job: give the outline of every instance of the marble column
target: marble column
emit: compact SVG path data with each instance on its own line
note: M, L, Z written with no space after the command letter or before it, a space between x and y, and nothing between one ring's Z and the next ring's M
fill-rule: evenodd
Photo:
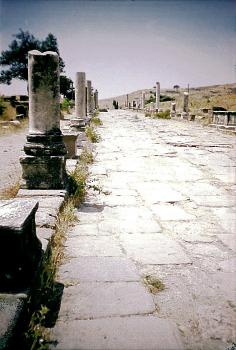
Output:
M171 117L174 117L176 114L176 102L172 102L171 105L171 112L170 113Z
M181 114L181 118L184 119L188 119L188 114L189 110L188 106L189 100L189 96L188 92L184 92L183 101L183 110Z
M85 93L86 95L86 88L85 90L86 84L86 77L85 72L78 72L76 73L75 88L75 117L85 119L86 115L86 98Z
M91 81L89 80L87 80L87 115L90 116L88 115L92 114L92 102L91 98L92 92L92 88Z
M29 98L29 130L26 138L27 141L24 147L25 155L20 158L23 174L21 188L40 189L57 189L64 188L65 184L65 159L66 149L64 144L60 127L60 95L59 72L59 57L57 53L49 51L42 53L36 50L28 52L28 76Z
M144 110L145 108L145 93L146 92L142 91L141 105L141 109Z
M156 103L155 107L156 111L159 111L160 107L160 83L158 82L156 82Z
M189 94L188 92L184 92L183 105L183 112L188 113L189 111L188 105L189 103Z
M98 90L96 89L94 93L95 106L95 110L97 110L99 108L98 103Z

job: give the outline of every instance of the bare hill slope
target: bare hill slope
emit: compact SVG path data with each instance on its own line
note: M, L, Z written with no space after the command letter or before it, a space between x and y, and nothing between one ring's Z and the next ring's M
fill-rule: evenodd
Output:
M214 106L218 106L226 108L228 110L236 110L236 83L232 84L216 85L193 88L190 88L189 92L190 96L190 108L192 112L201 108L211 108ZM161 89L161 95L167 95L175 99L177 104L177 109L181 109L182 105L183 97L183 93L187 89L180 89L178 93L173 89ZM126 95L122 95L114 97L100 100L99 103L100 108L113 108L112 104L113 100L118 101L120 107L125 107ZM128 94L129 98L129 103L136 99L137 100L141 97L142 91L144 91L148 100L154 90L155 89L152 88L148 89L138 90ZM170 108L170 102L161 102L161 108L166 109Z

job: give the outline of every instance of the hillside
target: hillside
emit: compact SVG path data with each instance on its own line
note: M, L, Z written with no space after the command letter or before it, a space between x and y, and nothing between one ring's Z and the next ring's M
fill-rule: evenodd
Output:
M218 106L226 108L228 110L236 110L236 83L234 84L215 85L209 86L193 88L190 88L189 92L190 98L190 108L191 112L195 112L200 108L211 108L214 106ZM183 93L187 89L179 89L179 92L177 92L172 89L161 89L161 95L167 95L175 99L177 105L177 109L181 110L182 106L183 97ZM112 104L113 100L118 100L119 106L124 107L126 99L126 95L122 95L115 97L99 100L99 104L100 108L113 108ZM155 92L153 88L148 89L140 90L129 93L129 102L130 102L141 97L142 91L145 91L146 99L150 98L151 91ZM161 108L165 110L170 108L171 102L161 102Z

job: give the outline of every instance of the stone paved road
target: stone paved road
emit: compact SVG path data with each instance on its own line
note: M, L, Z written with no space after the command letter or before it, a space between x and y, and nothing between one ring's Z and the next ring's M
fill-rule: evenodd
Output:
M58 319L52 335L58 342L56 349L111 349L118 350L183 349L226 350L235 341L236 299L236 244L235 235L236 231L235 168L236 163L235 138L191 122L146 119L143 115L125 111L113 111L101 115L103 126L99 129L102 140L96 147L96 161L91 167L90 183L100 186L111 194L98 193L91 190L83 207L78 210L79 223L70 231L66 246L66 259L59 272L59 280L65 287ZM144 283L144 278L149 275L161 280L166 288L156 294L152 294Z
M21 175L21 168L19 158L23 153L23 146L25 142L26 138L25 133L26 135L26 130L21 130L21 131L6 135L0 137L0 193L5 188L16 183L19 179Z

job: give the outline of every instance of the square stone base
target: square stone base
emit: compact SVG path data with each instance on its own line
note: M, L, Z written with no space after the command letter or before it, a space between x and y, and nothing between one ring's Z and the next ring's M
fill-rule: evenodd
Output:
M63 140L67 150L67 153L66 158L75 158L77 154L77 141L78 133L63 133Z
M61 189L65 188L66 175L65 166L65 156L46 156L42 157L30 156L25 156L20 158L20 162L22 167L22 179L21 188L36 189Z

